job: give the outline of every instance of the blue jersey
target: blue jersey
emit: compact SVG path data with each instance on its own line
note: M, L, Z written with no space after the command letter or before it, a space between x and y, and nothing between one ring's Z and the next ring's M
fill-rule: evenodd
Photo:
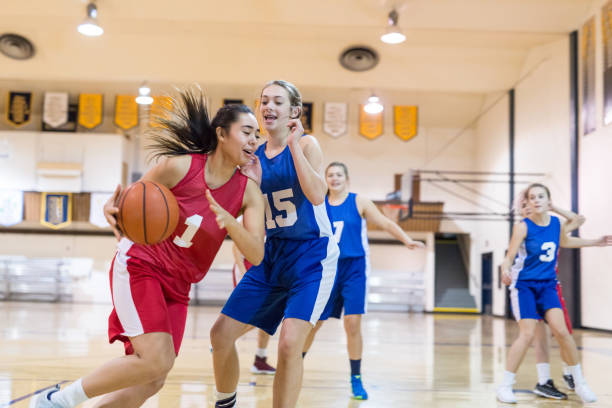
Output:
M261 189L263 193L265 203L266 233L267 239L274 238L297 240L307 240L332 236L331 226L324 203L314 206L305 196L300 185L289 147L288 146L276 156L270 159L266 157L265 152L266 142L257 149L256 154L259 157L262 169L262 178Z
M326 196L326 201L327 211L332 225L333 231L340 248L340 259L366 256L368 246L366 222L361 216L358 210L356 200L357 195L350 192L342 204L335 206L330 204Z
M523 245L520 247L512 269L513 281L532 280L553 280L557 278L556 269L561 227L559 219L554 216L550 216L550 223L546 226L539 226L526 217L523 221L527 226L527 233Z

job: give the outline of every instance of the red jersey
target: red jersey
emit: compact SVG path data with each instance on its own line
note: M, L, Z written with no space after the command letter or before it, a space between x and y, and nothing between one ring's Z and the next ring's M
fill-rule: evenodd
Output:
M123 237L119 244L118 256L127 256L129 261L151 265L151 272L172 288L176 298L183 298L188 295L190 284L200 281L207 273L227 233L226 229L220 229L216 222L216 216L209 207L209 203L205 195L208 188L217 202L233 216L237 217L241 209L245 190L248 178L237 170L227 183L216 189L209 189L205 179L205 165L208 155L192 154L190 169L183 179L171 190L176 198L179 209L179 221L176 229L168 239L156 245L139 245Z

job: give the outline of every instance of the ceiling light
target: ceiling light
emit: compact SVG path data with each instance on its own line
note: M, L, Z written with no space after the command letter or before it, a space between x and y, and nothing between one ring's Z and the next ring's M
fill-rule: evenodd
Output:
M381 41L390 44L397 44L405 41L406 37L401 31L397 24L398 22L398 14L395 10L391 10L388 16L388 25L384 33L381 37Z
M383 106L380 102L380 100L377 96L373 95L372 96L368 98L368 102L364 107L364 111L369 114L377 114L383 111L384 107Z
M146 105L150 105L153 103L154 99L150 96L151 90L146 81L142 83L142 84L139 88L139 95L135 100L137 104Z
M94 2L90 2L87 6L87 16L85 20L77 28L78 32L84 35L89 36L99 36L103 34L104 30L98 25L97 18L97 7Z

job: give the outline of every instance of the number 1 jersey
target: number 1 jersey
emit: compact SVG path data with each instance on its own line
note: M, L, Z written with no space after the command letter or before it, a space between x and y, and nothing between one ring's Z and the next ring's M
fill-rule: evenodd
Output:
M262 169L262 178L261 189L265 200L266 235L268 239L275 238L293 240L307 240L332 236L331 225L327 213L325 203L315 206L305 196L300 185L290 149L287 145L282 152L270 159L265 154L266 142L257 149L256 154L259 157Z
M194 283L200 281L207 273L227 233L226 229L220 229L216 222L216 216L210 209L205 193L208 188L217 202L233 216L237 217L241 209L245 190L248 178L237 170L225 184L215 189L210 189L205 181L205 167L207 155L193 153L189 171L179 183L171 189L178 203L179 209L179 219L177 227L169 238L157 245L141 245L124 238L119 243L117 256L128 256L127 262L134 258L152 266L151 272L164 280L178 279L184 283ZM175 286L184 286L177 282Z

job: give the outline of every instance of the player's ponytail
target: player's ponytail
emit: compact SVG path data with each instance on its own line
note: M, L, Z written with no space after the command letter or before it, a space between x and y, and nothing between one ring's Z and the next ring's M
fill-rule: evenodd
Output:
M158 158L164 156L176 156L188 154L207 154L212 152L216 149L218 142L216 130L219 127L228 130L232 123L238 120L240 113L252 113L251 109L244 105L226 105L221 107L211 122L207 105L205 101L205 96L201 89L185 89L180 91L178 97L172 99L174 109L165 111L166 115L154 118L154 125L148 133L151 143L148 147L151 151L152 158Z

